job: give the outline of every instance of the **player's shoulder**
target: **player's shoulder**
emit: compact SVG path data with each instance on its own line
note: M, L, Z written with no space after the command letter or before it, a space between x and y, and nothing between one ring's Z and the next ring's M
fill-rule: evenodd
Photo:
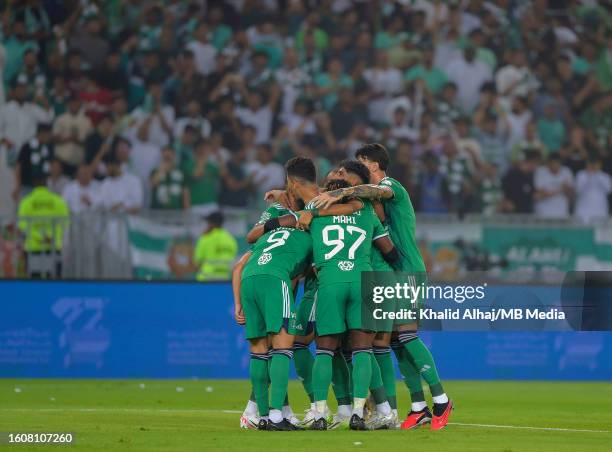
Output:
M378 185L382 187L386 187L390 188L393 192L395 199L399 199L403 198L405 193L407 193L405 187L398 181L392 177L386 176L380 181Z

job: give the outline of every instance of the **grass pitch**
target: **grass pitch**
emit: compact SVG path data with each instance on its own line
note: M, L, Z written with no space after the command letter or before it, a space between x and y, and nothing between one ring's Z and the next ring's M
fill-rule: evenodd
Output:
M455 381L445 382L445 387L457 406L445 431L433 432L427 428L411 431L354 432L346 430L322 432L264 432L239 430L239 418L250 391L250 383L245 380L24 380L0 379L0 432L72 432L76 442L63 446L38 446L15 445L7 449L24 450L68 449L81 450L205 451L209 450L240 451L316 451L371 450L386 451L414 449L418 450L547 451L612 451L612 383L501 382ZM289 389L292 408L300 414L308 403L299 382L292 381ZM402 382L398 381L400 413L404 415L408 405L408 397Z

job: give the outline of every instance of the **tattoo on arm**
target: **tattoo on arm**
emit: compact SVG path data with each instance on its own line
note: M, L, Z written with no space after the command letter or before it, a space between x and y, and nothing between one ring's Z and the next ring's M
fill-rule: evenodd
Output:
M378 200L391 198L393 194L392 190L387 188L371 184L365 184L346 188L330 192L331 195L336 195L336 192L340 192L337 194L346 196L357 197L364 199Z

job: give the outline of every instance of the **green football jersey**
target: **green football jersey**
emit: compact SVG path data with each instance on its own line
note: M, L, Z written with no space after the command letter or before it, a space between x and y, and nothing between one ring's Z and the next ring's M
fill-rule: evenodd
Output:
M255 275L271 275L286 279L291 279L303 272L311 261L312 249L312 239L308 233L293 228L279 228L264 234L251 246L251 255L242 273L242 278ZM263 224L269 219L296 213L275 202L263 212L257 224Z
M397 249L400 259L399 270L407 272L425 272L425 266L415 237L416 224L415 213L409 195L403 186L394 178L386 177L380 181L379 185L391 188L393 192L393 198L382 200L385 213L385 220L388 225L390 237Z
M296 216L295 212L285 207L279 203L273 203L262 213L259 219L256 224L257 225L263 224L268 220L273 218L277 218L286 215L291 214Z
M365 201L363 208L350 215L316 217L312 221L310 228L313 241L313 260L318 272L318 278L321 285L331 283L360 281L361 271L372 271L371 263L372 243L376 239L387 235L387 232L376 215L371 203Z

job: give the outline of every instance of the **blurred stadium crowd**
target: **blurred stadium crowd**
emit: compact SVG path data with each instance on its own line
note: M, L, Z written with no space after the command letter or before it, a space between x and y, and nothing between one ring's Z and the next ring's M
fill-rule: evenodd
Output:
M586 221L609 216L612 163L612 16L609 2L560 0L368 1L334 0L302 1L289 0L177 1L112 0L108 1L7 0L3 3L0 63L0 204L16 209L17 203L43 178L50 189L63 196L72 212L95 210L132 213L142 209L189 209L204 216L220 208L257 208L266 190L284 186L283 162L294 155L311 157L323 177L339 159L350 158L362 142L381 141L393 152L390 174L406 185L418 211L430 213L533 213L542 217L565 218L574 215Z

